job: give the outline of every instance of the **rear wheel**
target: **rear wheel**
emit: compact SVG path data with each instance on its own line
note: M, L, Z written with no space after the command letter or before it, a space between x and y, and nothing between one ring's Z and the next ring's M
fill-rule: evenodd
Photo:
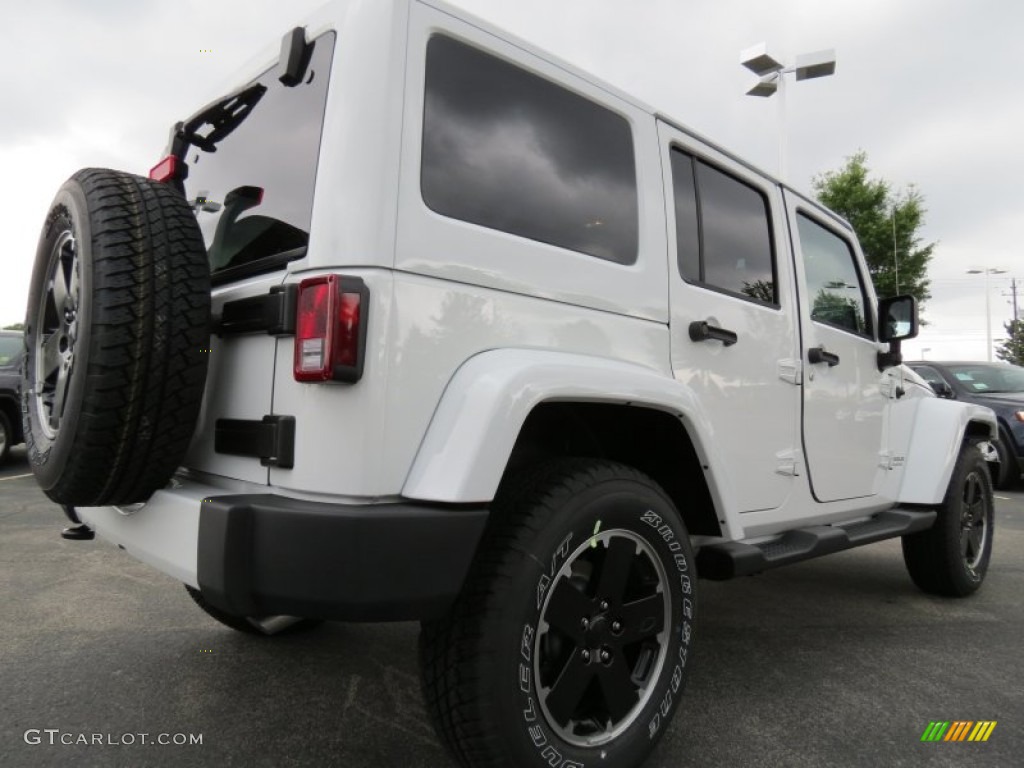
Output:
M903 537L902 544L905 562L912 580L922 591L947 596L966 596L979 588L986 574L991 555L994 521L994 502L990 475L985 461L976 445L964 443L956 465L944 501L937 509L937 519L931 529Z
M60 188L47 216L39 242L30 291L25 334L27 353L22 391L29 462L39 484L51 499L62 504L85 506L142 502L164 485L182 460L197 419L206 376L209 336L210 279L202 236L188 203L171 187L117 171L88 169L77 172Z
M465 588L447 618L423 624L420 640L421 673L427 709L451 753L463 766L488 767L603 765L627 768L640 765L666 729L678 701L692 642L696 578L688 535L672 503L653 481L631 468L605 461L569 460L504 483L492 511L492 518Z

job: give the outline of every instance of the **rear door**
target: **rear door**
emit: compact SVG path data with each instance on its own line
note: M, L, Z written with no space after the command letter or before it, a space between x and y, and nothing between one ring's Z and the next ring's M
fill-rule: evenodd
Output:
M197 216L208 251L213 284L213 314L218 316L227 302L265 294L283 280L287 265L307 255L314 190L335 33L327 32L313 40L310 58L301 82L290 86L281 82L276 64L248 83L185 121L187 139L185 193ZM198 428L184 464L189 468L262 484L268 483L268 470L257 457L233 455L215 450L216 425L219 418L257 422L272 413L276 339L263 331L238 335L213 336L209 350L210 361L207 385Z
M697 394L714 435L713 449L728 476L718 479L719 486L730 488L736 508L744 513L781 507L793 489L795 475L802 474L798 429L800 400L798 339L794 282L785 234L786 224L777 187L768 180L664 123L659 123L669 224L671 354L674 377Z
M855 237L849 229L817 207L787 191L787 209L797 257L804 348L803 437L813 494L821 502L867 497L878 493L886 471L882 464L885 435L885 408L892 394L882 383L874 323L876 309Z

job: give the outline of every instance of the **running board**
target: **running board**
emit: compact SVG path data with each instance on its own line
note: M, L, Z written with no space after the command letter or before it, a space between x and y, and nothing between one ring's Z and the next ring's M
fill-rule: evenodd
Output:
M934 510L893 509L879 514L868 520L844 526L816 526L792 530L774 539L755 544L728 542L702 546L697 555L697 570L700 577L712 580L725 580L738 576L748 575L779 566L797 562L880 541L926 530L932 526L937 515Z

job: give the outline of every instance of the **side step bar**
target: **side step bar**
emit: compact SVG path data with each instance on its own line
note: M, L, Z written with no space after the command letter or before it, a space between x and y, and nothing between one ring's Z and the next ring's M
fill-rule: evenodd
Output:
M893 509L879 514L868 520L844 526L815 526L789 531L777 538L755 544L728 542L703 546L697 555L697 570L700 577L712 580L726 580L734 577L748 575L772 568L928 529L933 525L937 513L933 510Z

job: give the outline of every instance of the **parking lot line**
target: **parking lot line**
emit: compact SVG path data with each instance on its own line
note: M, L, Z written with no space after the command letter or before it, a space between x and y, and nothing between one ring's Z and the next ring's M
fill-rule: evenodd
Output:
M0 482L18 479L32 476L32 473L28 473L24 474L18 475L2 478L0 478Z

